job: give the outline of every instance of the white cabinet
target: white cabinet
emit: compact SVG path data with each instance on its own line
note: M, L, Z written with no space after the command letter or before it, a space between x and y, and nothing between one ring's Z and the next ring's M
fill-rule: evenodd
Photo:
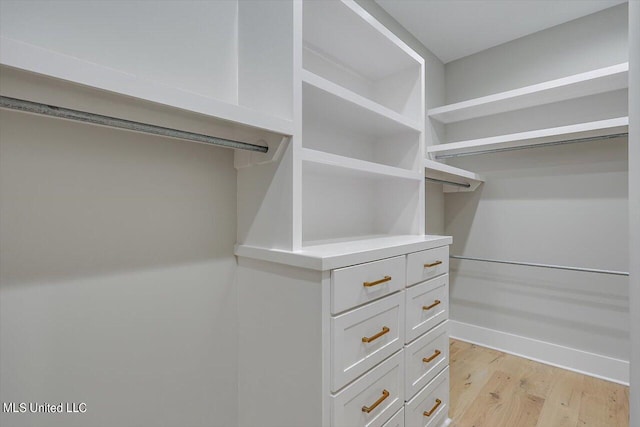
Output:
M430 402L427 395L446 402L423 421L438 427L447 420L448 390L440 379L448 366L448 332L447 325L448 273L411 286L405 273L409 257L424 258L425 253L446 254L451 238L438 236L415 236L390 249L388 240L369 240L365 250L340 251L341 245L333 246L335 253L328 253L326 246L316 251L292 252L272 263L273 251L253 251L253 258L239 256L240 339L239 343L240 397L240 426L344 426L355 427L393 425L413 426L415 421L399 420L398 410L413 401L412 414ZM360 288L389 285L373 298L360 295ZM436 298L442 302L427 311L422 307ZM256 383L264 386L263 392L256 392ZM410 309L415 309L418 314L409 316ZM364 262L351 264L353 258ZM336 305L342 311L334 314ZM322 265L333 265L329 270Z

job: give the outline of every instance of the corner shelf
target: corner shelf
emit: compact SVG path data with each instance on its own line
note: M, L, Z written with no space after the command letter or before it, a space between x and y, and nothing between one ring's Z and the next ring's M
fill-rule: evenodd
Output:
M355 125L370 132L377 132L386 134L404 131L422 132L422 128L420 124L409 118L345 88L307 70L303 69L301 74L304 87L308 87L304 95L305 103L310 98L323 109L334 114L343 114Z
M627 133L629 120L627 116L617 118L537 130L504 135L442 144L427 147L427 154L433 159L452 157L462 154L476 153L487 150L495 150L549 144L557 142L602 137Z
M428 159L424 160L425 175L426 177L444 181L448 181L461 184L468 184L470 187L443 184L443 190L445 193L450 192L471 192L476 190L485 180L483 176L479 174L455 167Z
M427 113L428 117L442 123L451 123L550 103L628 88L628 72L629 66L627 62L566 77L503 92L431 109Z
M397 178L418 181L422 179L422 175L414 171L348 157L311 149L307 148L302 148L302 161L310 163L335 168L343 169L343 173L373 177L374 178L378 177Z

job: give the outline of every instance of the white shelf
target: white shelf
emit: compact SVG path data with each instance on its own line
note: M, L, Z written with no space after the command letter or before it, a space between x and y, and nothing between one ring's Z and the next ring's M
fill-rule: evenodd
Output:
M623 89L628 87L628 62L545 82L512 90L439 107L428 110L428 117L443 123L451 123L479 117L541 105L601 93Z
M172 107L213 118L284 135L293 134L293 121L272 116L238 105L220 101L214 98L207 97L147 80L141 79L132 74L15 40L2 37L0 41L0 63L7 66L89 87Z
M415 171L375 163L338 155L321 151L304 148L302 150L302 161L310 163L320 165L327 167L343 169L343 173L355 175L367 176L375 178L397 178L418 181L423 178L421 174Z
M448 236L408 235L377 235L375 236L366 236L356 239L342 239L329 242L311 242L299 251L290 251L244 245L235 245L235 255L317 270L327 270L367 262L378 259L387 258L412 252L420 251L451 244L452 238Z
M475 191L479 185L485 181L484 177L479 174L428 159L424 159L425 175L426 177L440 180L453 182L461 184L469 184L469 187L463 187L443 184L443 192L468 192Z
M384 134L406 131L422 132L421 124L404 116L369 99L355 93L307 70L302 70L302 82L316 90L306 90L305 96L313 98L313 102L327 111L332 111L333 115L338 114L342 115L356 126L367 130L367 133L380 132Z
M478 139L436 145L427 147L428 156L436 159L453 154L470 153L487 150L545 144L568 140L605 136L628 132L628 117L617 118L558 127L537 130L511 134Z

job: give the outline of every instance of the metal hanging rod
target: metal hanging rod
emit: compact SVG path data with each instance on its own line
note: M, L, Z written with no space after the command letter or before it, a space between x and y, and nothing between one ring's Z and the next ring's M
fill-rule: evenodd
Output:
M532 148L547 147L554 146L577 143L590 142L598 140L613 139L628 136L628 132L621 133L618 133L607 135L570 139L550 142L537 144L530 144L521 146L490 149L469 152L465 152L437 155L435 157L436 160L451 158L496 153L510 151L522 150Z
M527 266L543 268L556 269L574 271L613 275L622 276L629 276L628 272L608 270L586 268L566 266L545 264L520 262L499 260L460 256L454 255L450 255L450 258L455 259L467 260L484 262L505 264Z
M145 123L138 122L65 108L8 97L0 96L0 108L11 109L24 112L93 124L132 131L191 141L230 148L266 153L268 151L268 147L222 138L164 127Z
M461 183L450 181L437 179L435 178L425 177L425 180L432 182L437 183L456 186L460 187L469 188L471 187L471 184L467 183Z

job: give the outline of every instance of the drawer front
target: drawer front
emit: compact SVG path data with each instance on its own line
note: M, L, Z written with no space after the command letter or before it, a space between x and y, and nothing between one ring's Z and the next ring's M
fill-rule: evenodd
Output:
M403 347L404 339L404 321L405 311L404 290L378 301L354 310L331 319L331 350L332 390L336 391Z
M404 375L404 364L402 352L399 352L340 392L332 397L332 427L376 427L383 426L396 412L402 408L404 401L403 385Z
M407 259L407 282L409 286L413 285L418 283L438 276L447 273L449 269L449 246L441 247L419 252L408 254Z
M405 426L404 419L404 409L402 409L395 414L390 420L385 423L382 427L403 427Z
M449 369L447 368L425 387L412 399L405 404L405 425L415 427L439 427L448 416L449 404Z
M409 345L404 348L406 377L405 384L405 396L407 400L412 397L426 385L440 372L449 365L449 339L448 322L445 321Z
M333 270L331 277L331 313L335 314L380 298L404 288L406 281L406 262L405 255L369 263Z
M406 337L407 343L412 341L435 326L448 318L449 308L449 304L448 275L444 275L410 288L406 289L406 308L407 312L406 317Z

